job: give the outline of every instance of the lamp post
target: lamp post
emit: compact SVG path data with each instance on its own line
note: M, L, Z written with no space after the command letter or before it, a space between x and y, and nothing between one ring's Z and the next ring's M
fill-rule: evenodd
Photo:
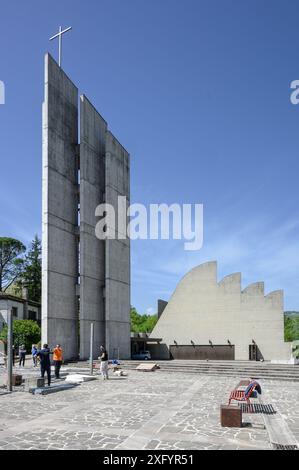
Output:
M94 334L94 325L95 324L91 323L90 328L90 375L93 375L93 352Z

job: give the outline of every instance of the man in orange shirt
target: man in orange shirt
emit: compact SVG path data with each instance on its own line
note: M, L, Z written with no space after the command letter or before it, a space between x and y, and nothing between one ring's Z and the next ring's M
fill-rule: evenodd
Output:
M63 351L61 347L62 346L58 344L53 350L53 359L55 367L55 375L56 379L59 379L60 377L60 370L63 360Z

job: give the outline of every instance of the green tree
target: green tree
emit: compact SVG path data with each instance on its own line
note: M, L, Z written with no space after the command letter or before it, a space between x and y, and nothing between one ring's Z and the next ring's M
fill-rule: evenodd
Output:
M153 330L158 320L158 318L157 314L153 315L149 315L145 316L147 317L145 322L144 325L146 332L151 333Z
M299 315L285 315L284 319L285 333L285 341L290 342L294 341L299 340Z
M13 341L15 346L18 347L23 344L25 345L27 352L30 352L32 344L38 344L41 338L41 330L39 326L35 321L31 320L13 320ZM6 324L0 333L0 340L6 343L7 341L7 326Z
M136 308L132 307L131 310L131 331L137 333L141 332L146 333L151 333L158 320L157 315L142 315L138 314Z
M2 237L0 239L0 292L5 292L14 282L20 275L22 271L24 263L24 260L22 256L26 249L26 248L21 241L12 238Z
M36 234L34 239L31 244L31 247L26 255L24 264L24 268L21 276L20 281L28 290L29 299L37 302L41 302L41 276L42 278L41 269L41 241Z

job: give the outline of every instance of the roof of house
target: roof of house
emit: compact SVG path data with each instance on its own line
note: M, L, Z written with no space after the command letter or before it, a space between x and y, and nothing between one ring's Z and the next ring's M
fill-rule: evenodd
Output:
M9 294L4 293L6 292L0 292L0 300L9 300L25 304L24 303L28 302L28 306L29 305L37 307L41 307L41 304L38 302L30 300L26 301L28 300Z

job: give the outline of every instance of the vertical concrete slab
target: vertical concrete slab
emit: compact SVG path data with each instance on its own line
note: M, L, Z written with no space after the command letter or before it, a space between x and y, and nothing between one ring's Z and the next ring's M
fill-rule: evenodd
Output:
M42 262L42 343L48 343L51 347L58 343L62 345L66 359L76 358L78 354L78 302L76 294L76 285L78 281L78 241L77 237L78 215L78 172L76 154L78 139L78 92L76 87L48 53L45 57L45 96L43 106L43 148L42 241L43 245Z
M95 215L96 206L104 202L105 190L105 144L107 124L85 96L81 96L80 103L80 229L80 358L85 359L89 357L90 332L90 323L94 322L94 356L98 358L100 345L105 343L105 305L104 301L105 283L105 241L98 240L95 235L95 226L97 221Z
M119 351L120 358L124 359L130 357L130 242L123 227L117 225L117 239L113 240L106 240L106 287L105 291L106 311L106 346L108 350L110 358L116 357ZM116 219L118 219L118 196L126 196L128 206L130 199L130 172L129 155L127 152L110 132L107 132L106 141L106 202L113 205L116 215Z
M157 312L158 318L159 320L161 316L166 307L167 307L168 303L168 302L161 299L158 299Z

